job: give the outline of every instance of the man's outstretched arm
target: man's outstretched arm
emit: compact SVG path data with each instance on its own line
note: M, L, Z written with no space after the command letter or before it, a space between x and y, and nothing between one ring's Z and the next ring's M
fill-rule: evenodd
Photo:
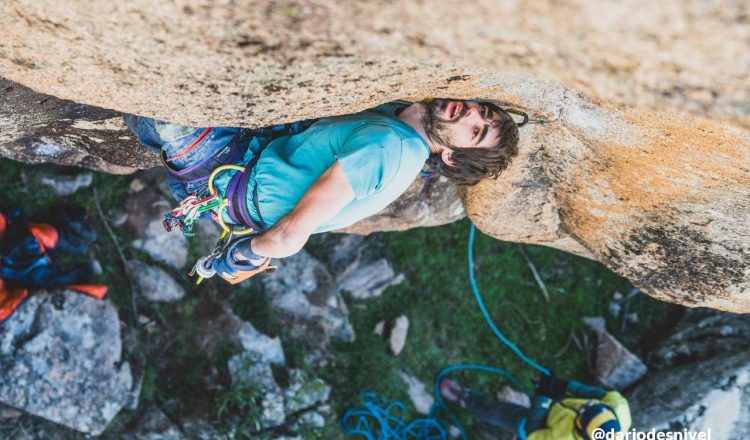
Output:
M267 257L282 258L295 254L302 248L316 228L339 213L355 196L354 191L341 165L337 162L324 172L308 190L297 204L293 210L283 217L271 228L251 241L251 248L254 253Z

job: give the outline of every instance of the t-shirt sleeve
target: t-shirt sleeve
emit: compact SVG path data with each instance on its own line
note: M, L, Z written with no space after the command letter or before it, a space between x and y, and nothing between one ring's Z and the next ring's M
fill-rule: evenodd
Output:
M400 165L403 148L401 137L388 127L376 125L369 125L354 131L346 139L344 145L337 158L354 191L355 198L360 199L368 197L378 193L394 178Z

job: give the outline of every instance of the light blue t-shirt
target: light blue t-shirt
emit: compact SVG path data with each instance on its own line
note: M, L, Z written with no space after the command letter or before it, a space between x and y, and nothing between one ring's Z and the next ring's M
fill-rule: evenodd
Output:
M354 191L355 198L337 214L318 228L316 233L343 228L382 210L402 194L417 177L430 153L428 145L414 129L396 116L395 112L407 104L398 102L385 104L369 110L355 114L321 119L302 133L282 137L273 141L266 147L250 177L248 192L248 210L255 221L259 219L252 200L254 186L258 185L258 204L265 227L270 228L282 217L291 211L306 192L323 173L338 160Z

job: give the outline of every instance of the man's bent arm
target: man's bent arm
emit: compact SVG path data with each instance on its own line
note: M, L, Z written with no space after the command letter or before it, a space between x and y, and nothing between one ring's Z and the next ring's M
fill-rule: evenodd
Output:
M252 251L259 255L275 258L282 258L295 254L302 248L316 228L339 213L355 196L354 191L341 165L337 162L327 170L317 180L307 191L297 204L294 209L283 217L270 229L252 240Z

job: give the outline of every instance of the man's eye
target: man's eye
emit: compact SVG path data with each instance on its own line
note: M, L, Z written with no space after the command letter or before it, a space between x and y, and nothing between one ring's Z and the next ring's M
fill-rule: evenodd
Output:
M486 106L482 106L481 111L481 116L484 118L486 118L487 114L487 108Z
M473 137L476 137L479 133L480 132L479 128L475 128L473 131Z

